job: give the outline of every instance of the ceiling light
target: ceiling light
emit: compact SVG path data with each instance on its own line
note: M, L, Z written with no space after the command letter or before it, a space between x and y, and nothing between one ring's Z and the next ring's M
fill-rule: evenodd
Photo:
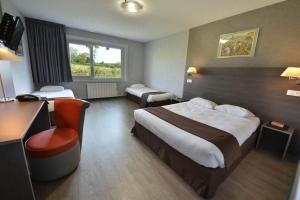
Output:
M126 1L121 4L121 5L124 10L130 13L136 13L140 11L140 9L141 11L143 7L139 2L131 0L124 0Z
M15 55L14 52L9 49L4 45L2 41L0 41L0 60L18 61L22 60L21 59L21 57Z

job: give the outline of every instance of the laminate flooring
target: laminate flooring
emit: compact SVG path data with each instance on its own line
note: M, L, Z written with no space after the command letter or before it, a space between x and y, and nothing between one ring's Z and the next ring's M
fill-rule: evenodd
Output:
M81 161L76 171L70 175L57 181L42 183L34 182L34 188L37 200L155 200L192 200L201 199L190 187L141 142L130 134L131 129L134 123L133 114L134 109L139 108L136 104L124 98L102 100L92 101L90 107L87 111L85 121L82 152L81 153ZM295 163L284 161L256 151L252 150L229 177L224 181L217 191L214 200L282 200L287 198L289 188L292 182L296 167Z

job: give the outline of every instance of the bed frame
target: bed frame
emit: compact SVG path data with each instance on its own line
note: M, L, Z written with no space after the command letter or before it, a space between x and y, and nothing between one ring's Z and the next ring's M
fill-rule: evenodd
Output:
M170 99L168 100L153 102L148 102L146 106L147 107L155 107L167 105L172 104L172 100ZM141 101L143 100L139 97L126 92L126 97L131 100L133 101L141 106Z
M224 168L208 168L201 165L192 160L179 152L159 138L154 134L145 128L139 123L135 122L135 126L133 130L133 135L135 136L148 146L153 152L157 154L159 158L163 161L179 175L188 184L195 190L197 194L205 198L209 198L213 197L218 187L231 173L238 165L243 158L247 155L250 150L254 147L257 136L257 132L253 133L250 138L247 139L241 147L242 156L228 169Z

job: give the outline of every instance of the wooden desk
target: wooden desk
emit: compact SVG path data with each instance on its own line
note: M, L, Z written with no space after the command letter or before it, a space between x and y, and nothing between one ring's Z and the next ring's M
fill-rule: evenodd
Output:
M16 199L21 200L30 200L35 198L30 177L30 174L24 148L24 143L30 136L43 130L49 129L50 127L47 102L13 102L0 104L0 199L7 200L12 200Z

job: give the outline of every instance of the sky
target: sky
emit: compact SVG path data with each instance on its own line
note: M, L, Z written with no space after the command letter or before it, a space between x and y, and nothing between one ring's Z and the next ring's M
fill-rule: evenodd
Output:
M99 47L96 52L95 58L94 58L96 63L104 62L105 63L121 63L121 51L120 49L110 48L107 51L106 47L99 46ZM89 53L89 48L88 48L84 45L70 44L70 47L74 48L78 50L78 53Z

